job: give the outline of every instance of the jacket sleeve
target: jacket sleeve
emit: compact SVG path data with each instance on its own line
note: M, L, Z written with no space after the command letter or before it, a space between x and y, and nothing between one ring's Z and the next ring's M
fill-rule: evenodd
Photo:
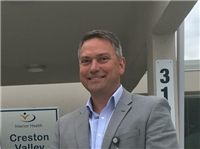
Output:
M170 107L167 100L165 99L160 99L162 100L157 100L152 109L147 123L146 138L146 149L178 149L178 142L175 129L171 119L170 111Z

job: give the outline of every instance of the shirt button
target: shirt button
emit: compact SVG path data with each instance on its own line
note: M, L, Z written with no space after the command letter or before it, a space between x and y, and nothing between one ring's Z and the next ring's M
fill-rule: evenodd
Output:
M101 135L102 134L98 134L99 138Z
M101 117L101 119L104 119L104 117Z

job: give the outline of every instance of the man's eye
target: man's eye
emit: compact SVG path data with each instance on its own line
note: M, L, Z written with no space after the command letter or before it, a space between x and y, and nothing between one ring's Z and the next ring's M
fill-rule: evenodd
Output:
M103 62L105 62L109 59L106 57L102 57L98 59L100 60L98 61Z
M81 60L82 65L83 64L85 64L89 63L89 60L88 59L85 59Z

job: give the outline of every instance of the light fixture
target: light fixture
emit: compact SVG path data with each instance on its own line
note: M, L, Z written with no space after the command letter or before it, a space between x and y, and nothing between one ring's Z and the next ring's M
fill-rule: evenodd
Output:
M44 71L44 70L46 67L46 65L38 64L31 64L24 67L28 70L26 71L33 72L40 72Z

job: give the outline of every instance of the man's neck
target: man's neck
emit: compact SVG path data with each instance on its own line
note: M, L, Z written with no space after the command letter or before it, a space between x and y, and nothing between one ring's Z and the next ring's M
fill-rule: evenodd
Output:
M93 107L94 112L98 113L99 115L103 109L107 104L107 103L110 98L114 93L117 89L109 93L97 93L99 94L95 93L91 94L92 107Z
M100 114L103 109L107 104L108 101L110 97L107 97L107 98L101 95L101 97L98 97L98 98L94 96L91 97L92 105L94 113L95 112L98 114Z

